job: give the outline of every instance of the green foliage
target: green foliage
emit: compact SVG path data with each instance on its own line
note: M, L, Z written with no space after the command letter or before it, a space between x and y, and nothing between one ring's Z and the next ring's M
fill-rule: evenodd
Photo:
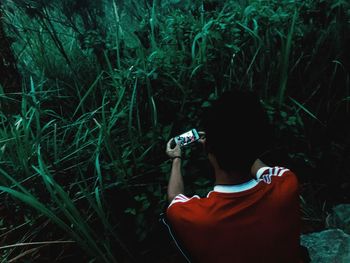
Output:
M291 162L302 163L308 169L317 167L327 156L323 154L327 146L321 144L323 137L313 138L316 131L326 129L341 108L349 115L349 58L345 43L349 43L349 3L340 0L317 1L88 1L7 1L2 7L8 33L14 40L13 49L25 81L21 95L0 92L0 104L19 105L21 110L11 116L6 112L0 113L0 194L7 197L5 205L24 209L27 221L34 222L27 228L35 233L36 224L43 215L60 229L43 238L71 238L87 255L88 260L102 262L128 262L148 254L148 243L157 223L155 219L166 207L166 187L170 166L164 153L165 143L173 135L200 125L200 113L224 91L232 88L254 90L259 94L276 131L276 143L287 147ZM195 192L204 196L211 187L211 179L201 177L203 169L199 167L207 161L195 148L185 153L188 158L184 163L186 182L191 185L189 193ZM1 221L2 226L21 225L25 220L18 218L13 222L7 218ZM3 259L10 260L12 252L25 253L19 247L5 252ZM330 144L335 145L345 142L344 138L333 137ZM304 211L314 211L307 208L307 200L303 199ZM307 176L301 171L302 179ZM22 202L13 201L9 196Z

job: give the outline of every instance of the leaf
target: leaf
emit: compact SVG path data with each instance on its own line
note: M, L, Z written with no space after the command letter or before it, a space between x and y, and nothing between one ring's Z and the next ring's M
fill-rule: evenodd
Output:
M204 101L201 106L202 108L206 107L210 107L211 105L212 104L208 101Z
M137 215L136 214L136 209L134 208L128 208L123 211L127 214Z
M292 101L293 102L301 109L314 119L316 120L324 126L325 126L315 115L304 106L300 103L291 97L289 97Z

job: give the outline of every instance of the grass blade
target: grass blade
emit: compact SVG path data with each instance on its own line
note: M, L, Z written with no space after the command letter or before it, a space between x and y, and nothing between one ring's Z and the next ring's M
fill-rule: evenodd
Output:
M311 117L320 123L324 126L326 125L315 116L317 115L315 115L304 106L300 103L291 97L289 97L293 103L295 103L297 106Z
M288 34L287 39L282 49L281 73L280 78L280 85L278 93L278 102L280 106L283 104L286 90L289 72L288 70L289 68L290 53L291 53L292 40L294 33L295 25L298 13L296 8L292 19L292 23Z

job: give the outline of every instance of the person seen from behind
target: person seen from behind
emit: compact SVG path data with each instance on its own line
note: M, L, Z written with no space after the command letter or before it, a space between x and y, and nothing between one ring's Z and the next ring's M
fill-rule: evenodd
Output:
M169 223L174 234L188 252L186 256L188 261L203 263L249 263L268 262L288 263L303 262L300 257L300 220L298 182L296 175L288 168L277 166L270 167L261 160L262 154L271 148L272 140L271 130L266 114L257 97L250 93L235 90L223 93L221 97L215 101L205 114L203 120L204 131L200 133L202 137L199 141L203 144L204 148L214 172L215 184L212 190L204 197L185 195L184 184L181 172L182 150L179 145L172 146L173 138L167 143L166 153L173 160L167 193L169 204L166 214Z

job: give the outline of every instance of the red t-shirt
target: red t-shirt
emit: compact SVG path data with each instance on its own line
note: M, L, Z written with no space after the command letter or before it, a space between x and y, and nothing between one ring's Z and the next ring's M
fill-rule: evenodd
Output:
M284 167L263 167L258 171L255 179L240 185L216 185L213 191L209 192L206 198L195 196L190 198L183 195L176 196L167 209L167 216L177 236L189 252L193 262L207 263L239 263L276 262L281 263L300 262L299 253L300 222L299 205L298 182L294 173Z

